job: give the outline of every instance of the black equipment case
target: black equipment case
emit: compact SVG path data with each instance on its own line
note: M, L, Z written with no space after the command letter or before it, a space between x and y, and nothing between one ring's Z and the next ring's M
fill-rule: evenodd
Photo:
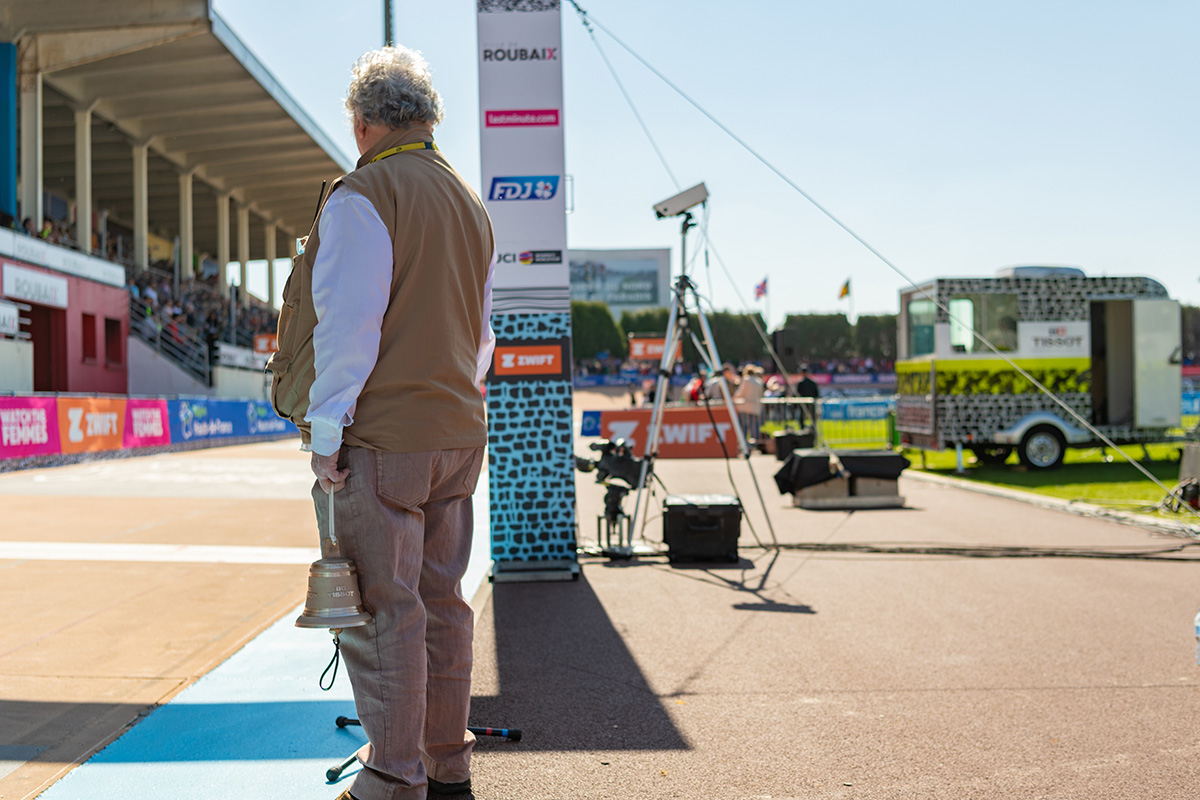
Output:
M742 509L737 498L731 496L711 495L670 495L665 498L663 512L663 535L670 561L716 561L739 562L738 547Z

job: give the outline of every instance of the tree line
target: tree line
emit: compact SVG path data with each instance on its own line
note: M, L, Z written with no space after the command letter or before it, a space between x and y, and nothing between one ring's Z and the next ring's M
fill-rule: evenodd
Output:
M844 360L850 358L871 358L877 362L895 360L897 353L897 314L860 315L853 326L843 313L833 314L788 314L782 327L770 334L773 344L789 370L795 369L799 359ZM624 359L628 353L627 335L631 333L664 335L669 309L661 308L622 313L619 320L614 319L607 305L601 302L571 301L574 358L584 360L606 357ZM754 325L755 320L762 326L761 314L737 314L721 311L710 314L709 319L719 351L725 360L735 362L767 361L769 355ZM1200 307L1183 305L1181 309L1182 354L1188 364L1200 363ZM698 360L693 344L685 339L684 360L694 362Z
M795 314L787 316L782 327L769 335L787 370L794 370L800 359L844 360L854 358L893 361L896 356L896 314L860 315L852 325L844 314ZM576 360L590 360L604 357L623 359L628 355L629 334L665 335L669 312L666 307L623 312L619 320L614 319L608 306L602 302L571 301L573 355ZM758 330L765 328L761 314L744 314L716 311L706 315L721 357L727 361L737 363L768 361L770 356ZM700 360L690 337L684 336L683 361L695 363ZM688 327L702 339L698 318L691 314Z

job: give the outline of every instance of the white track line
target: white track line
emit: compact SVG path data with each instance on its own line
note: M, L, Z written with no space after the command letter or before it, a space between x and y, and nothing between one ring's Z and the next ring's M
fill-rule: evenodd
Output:
M309 564L321 557L318 548L286 547L143 544L85 543L69 542L38 542L0 541L0 560L105 561L260 564Z

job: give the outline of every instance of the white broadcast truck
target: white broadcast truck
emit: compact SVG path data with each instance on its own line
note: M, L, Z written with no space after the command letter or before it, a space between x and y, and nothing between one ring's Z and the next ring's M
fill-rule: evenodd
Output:
M1015 449L1022 464L1034 470L1061 465L1066 447L1102 446L1097 436L972 335L974 329L1116 444L1188 440L1177 432L1181 422L1181 308L1160 283L1148 277L1090 277L1076 267L1009 267L990 278L940 278L901 292L898 325L896 428L901 445L919 449L940 450L961 445L987 463L1003 463Z

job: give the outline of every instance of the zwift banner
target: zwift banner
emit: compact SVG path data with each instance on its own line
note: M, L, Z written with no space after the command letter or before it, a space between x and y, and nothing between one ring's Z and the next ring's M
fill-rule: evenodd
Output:
M199 397L178 399L71 396L37 396L0 397L0 460L138 449L199 441L272 436L298 432L293 424L276 416L268 402L257 400L217 400Z

